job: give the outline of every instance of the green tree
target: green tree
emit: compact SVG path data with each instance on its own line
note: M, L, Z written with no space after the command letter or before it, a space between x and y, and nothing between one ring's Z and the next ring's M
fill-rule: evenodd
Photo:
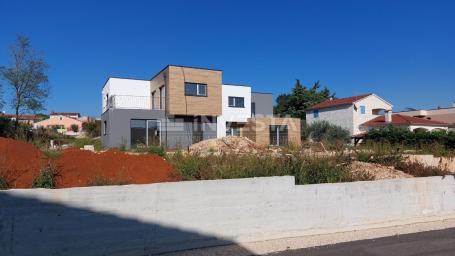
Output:
M305 110L311 106L330 98L334 98L335 94L331 92L326 86L321 90L321 85L319 81L316 82L309 88L301 84L300 80L296 78L296 82L290 94L283 94L278 96L276 100L277 104L274 109L275 114L279 116L288 116L300 118L305 120L306 118Z
M19 115L31 111L35 112L44 109L44 102L49 94L49 89L47 85L48 78L45 72L48 67L47 64L41 56L37 55L31 46L30 40L24 36L19 36L11 48L11 67L0 67L0 75L3 80L5 80L10 87L12 94L11 106L14 110L16 119L14 127L16 132L19 130Z

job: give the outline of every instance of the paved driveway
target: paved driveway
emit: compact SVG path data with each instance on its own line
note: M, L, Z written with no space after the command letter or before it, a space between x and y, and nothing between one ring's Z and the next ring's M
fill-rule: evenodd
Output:
M269 254L272 256L324 256L332 255L341 256L410 256L455 256L455 228L442 230L425 232L374 239L343 243L333 245L302 249Z

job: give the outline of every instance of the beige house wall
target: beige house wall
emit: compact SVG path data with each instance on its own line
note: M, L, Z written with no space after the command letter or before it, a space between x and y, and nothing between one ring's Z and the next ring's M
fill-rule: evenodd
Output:
M241 136L245 136L259 144L265 146L269 146L270 142L270 131L269 129L270 125L288 125L288 140L289 144L297 145L301 145L301 120L297 118L282 118L264 117L262 118L253 118L249 119L244 128L241 129Z

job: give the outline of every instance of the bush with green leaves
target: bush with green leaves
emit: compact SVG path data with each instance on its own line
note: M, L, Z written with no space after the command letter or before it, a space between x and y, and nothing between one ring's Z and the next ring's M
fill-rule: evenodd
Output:
M402 128L393 126L388 126L383 128L370 130L366 139L371 143L388 143L395 146L399 146L402 148L422 150L430 152L436 151L439 149L453 151L455 150L455 131L421 131L414 132L406 128Z
M234 154L212 155L214 154L204 156L200 155L188 155L177 152L178 153L168 156L168 160L179 173L184 180L199 180L222 179L260 177L291 175L295 177L297 184L311 184L341 182L353 181L350 171L350 158L344 155L325 157L318 157L303 156L299 154L278 156L264 155L238 155Z
M92 137L97 137L101 136L101 121L99 120L93 120L95 121L84 122L82 125L82 130L85 131L86 135Z
M2 176L0 176L0 190L5 190L9 188L9 185L6 178Z
M166 152L163 147L159 146L149 146L148 148L148 152L151 154L155 154L159 156L164 157L166 156Z
M34 180L32 184L32 188L43 188L54 189L56 186L56 179L58 175L58 171L57 170L53 165L49 164L46 167L41 170L39 174Z
M339 144L350 143L350 133L348 130L336 125L334 125L326 121L317 121L310 125L306 125L306 124L302 126L302 135L303 139L310 139L317 142L322 142L327 145L332 146Z

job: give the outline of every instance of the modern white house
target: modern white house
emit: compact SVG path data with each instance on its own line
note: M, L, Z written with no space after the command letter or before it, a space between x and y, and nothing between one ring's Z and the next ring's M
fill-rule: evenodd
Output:
M319 121L326 121L335 125L337 125L349 130L352 136L363 133L365 131L361 129L361 125L366 122L383 115L387 112L392 111L393 105L375 94L369 93L371 94L367 94L337 99L328 99L307 109L306 114L306 121L308 125Z
M144 80L110 77L106 82L102 90L102 110L103 114L109 107L115 108L128 109L149 109L151 105L150 88L150 81Z
M102 133L101 140L104 147L132 147L156 145L161 145L167 148L184 148L202 140L227 136L245 136L262 145L283 146L289 143L300 144L300 119L290 118L273 118L273 104L272 94L266 93L252 92L251 87L246 85L224 84L222 80L222 71L220 70L173 65L168 65L149 80L144 80L108 77L101 91L102 105Z

